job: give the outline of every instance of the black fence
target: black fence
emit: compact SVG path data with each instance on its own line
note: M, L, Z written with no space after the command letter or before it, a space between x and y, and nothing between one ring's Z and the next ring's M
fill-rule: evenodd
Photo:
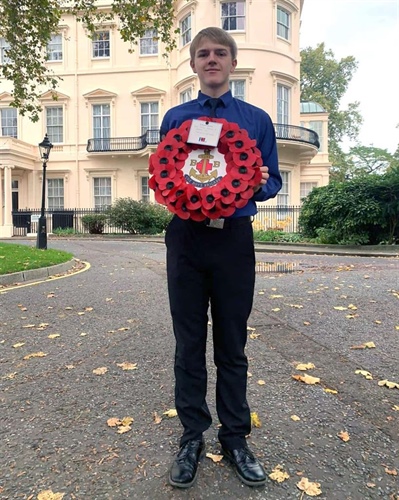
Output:
M293 233L298 231L298 219L301 207L299 206L258 206L258 212L254 219L253 226L255 230L281 230L286 232ZM104 214L105 212L99 209L62 209L58 210L45 210L47 229L47 233L52 233L58 229L82 234L90 232L84 226L81 218L85 215ZM12 212L14 230L13 236L25 236L29 233L36 233L38 228L38 220L40 216L40 209L25 209ZM123 234L124 231L106 222L103 231L104 234Z

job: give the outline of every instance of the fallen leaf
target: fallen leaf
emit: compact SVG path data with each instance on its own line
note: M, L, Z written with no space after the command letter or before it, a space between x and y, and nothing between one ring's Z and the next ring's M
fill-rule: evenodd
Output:
M93 309L93 307L87 307L86 306L85 311L92 311Z
M314 482L310 482L307 478L303 477L300 482L299 482L295 485L302 491L304 491L307 495L312 496L317 496L321 494L322 492L320 488L320 483Z
M118 418L114 417L107 420L107 425L111 427L115 427L121 425L121 420Z
M250 335L249 333L249 338L254 339L256 339L260 337L260 334L258 333L251 333Z
M364 344L365 348L375 348L376 346L374 342L367 342Z
M377 485L374 483L368 483L365 485L369 488L373 488Z
M48 338L52 339L60 337L60 334L52 334L48 335Z
M395 326L395 329L398 330L399 330L399 325Z
M257 384L260 385L264 385L267 383L265 381L260 379L261 380L258 380Z
M381 324L383 322L379 320L375 320L376 325L377 324Z
M303 375L292 375L292 379L293 378L306 384L312 385L316 384L320 382L320 378L307 375L307 374Z
M282 298L285 296L281 295L270 295L269 298L273 299L278 298Z
M251 372L247 372L247 376L248 378L252 377L252 373Z
M117 433L122 434L123 434L131 430L131 427L128 425L124 426L119 426L117 430Z
M206 457L210 459L215 463L216 463L220 462L223 458L223 455L219 454L216 454L206 453Z
M44 490L46 491L39 492L37 498L37 500L62 500L63 496L64 498L64 493L54 493L50 490Z
M295 421L299 421L301 420L299 416L295 415L291 415L291 420Z
M360 370L360 369L355 371L355 374L359 374L364 376L366 379L370 380L374 379L373 378L371 374L371 373L365 370Z
M74 309L70 306L65 307L65 310L70 310Z
M333 389L327 388L326 389L325 387L324 392L333 394L337 394L338 392L338 391Z
M310 363L303 364L305 363L301 363L299 364L295 367L297 370L304 371L315 368L315 366L314 364L309 362Z
M260 295L264 295L265 292L263 291L259 291L258 294Z
M394 469L385 468L385 472L390 475L397 476L398 474L398 472Z
M117 366L122 368L122 369L126 371L127 370L134 370L138 369L137 367L137 363L132 363L125 362L121 363L117 363Z
M97 375L102 375L106 373L107 373L108 369L107 367L100 367L98 368L93 370L93 373Z
M163 414L167 416L168 418L172 418L177 416L177 410L175 409L170 409L166 411Z
M130 330L130 327L122 327L117 329L119 330L117 331L125 331Z
M355 310L357 310L357 307L354 305L353 304L349 304L348 307L348 309Z
M17 372L12 372L14 373L10 373L1 377L1 378L6 380L10 380L15 378L17 374Z
M399 384L394 382L391 382L387 380L381 380L383 381L379 381L378 384L380 386L385 386L389 388L390 389L396 388L399 389Z
M259 428L263 425L262 424L258 415L256 412L253 412L249 415L251 415L251 425L254 427Z
M366 343L359 345L351 346L350 349L363 349L370 348L374 348L377 346L373 343L375 342L366 342Z
M81 335L79 336L86 336L89 334L85 332L83 332L79 334Z
M346 442L350 440L350 438L349 433L345 431L342 431L338 433L338 437L343 441Z
M154 423L156 424L160 424L162 420L162 417L157 414L157 412L154 412L153 416L154 418Z
M27 355L22 359L27 360L28 360L32 358L45 357L47 356L47 354L43 352L37 352L35 353L34 353Z
M23 346L24 344L25 346L25 342L19 342L21 343L17 343L12 346L14 348L18 348Z
M290 304L290 307L294 308L299 309L303 308L303 305L294 304Z
M305 321L302 323L306 326L309 326L311 323L307 321Z
M290 477L288 473L284 471L282 466L281 465L277 465L277 466L273 468L271 473L269 475L270 479L279 483L283 482L284 481Z
M399 406L397 405L395 405L391 408L395 411L399 411Z
M134 420L132 417L124 417L121 421L121 425L123 426L127 426L131 424Z
M273 307L272 312L276 312L280 311L280 308L274 308Z
M359 315L357 314L347 314L345 317L348 319L353 319L357 317L359 317Z
M36 326L33 324L29 324L27 325L23 325L22 328L32 328Z
M247 327L247 331L255 331L256 329L256 328L248 326Z
M346 310L347 310L347 307L339 306L334 306L334 309L337 310L341 311Z

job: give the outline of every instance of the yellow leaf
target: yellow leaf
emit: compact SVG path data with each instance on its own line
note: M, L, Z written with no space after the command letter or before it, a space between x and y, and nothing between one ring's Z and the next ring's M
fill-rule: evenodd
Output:
M370 380L374 379L373 378L371 374L371 373L365 370L360 370L360 369L355 371L355 374L359 374L364 376L366 379Z
M70 310L74 309L70 306L65 307L65 310Z
M60 337L60 334L52 334L48 335L48 338L52 339Z
M121 363L118 363L117 366L122 368L122 369L126 371L127 370L134 370L138 369L137 367L137 363L132 363L125 362Z
M66 369L70 370L68 369L73 369L76 367L73 365L66 365Z
M43 352L37 352L35 353L34 353L27 355L22 359L27 360L28 360L32 358L43 357L47 356L47 354Z
M64 493L54 493L50 490L44 490L46 491L39 492L37 498L37 500L62 500L63 496L64 498Z
M86 336L89 334L85 332L83 332L79 335L82 336Z
M399 411L399 405L395 405L391 408L395 411Z
M251 372L247 372L247 376L248 378L252 377L252 373Z
M281 465L277 465L272 471L269 475L270 479L279 483L283 482L284 481L290 477L288 473L284 471L282 466Z
M375 348L376 346L374 342L367 342L364 344L365 348Z
M111 427L115 427L121 425L121 420L118 418L114 417L107 420L107 425Z
M320 483L314 482L310 482L307 478L303 477L300 482L297 483L297 487L302 491L304 491L307 495L312 496L317 496L321 494L322 492L320 488Z
M391 382L385 379L386 380L379 381L378 384L380 386L385 386L389 388L390 389L396 388L399 389L399 384L394 382Z
M33 324L29 324L27 325L23 325L22 328L32 328L36 326Z
M357 307L354 305L353 304L349 304L348 307L348 309L355 310L357 310Z
M301 420L299 416L295 415L291 415L291 420L295 421L299 421Z
M325 387L324 392L333 394L337 394L338 392L339 391L335 390L329 388L326 388Z
M251 425L254 427L259 428L263 425L262 424L258 415L256 412L252 412L251 415Z
M260 334L258 333L251 333L250 335L249 333L249 338L254 339L256 339L260 337Z
M347 310L347 307L339 306L334 306L334 309L337 310L341 311L346 310Z
M130 327L122 327L117 329L119 330L117 331L125 331L130 330Z
M121 421L121 425L124 426L130 426L130 424L135 420L131 417L124 417Z
M313 385L320 382L320 378L310 376L306 374L304 375L292 375L292 379L293 378L306 384Z
M359 315L357 314L347 314L345 317L348 319L353 319L357 317L359 317Z
M248 326L247 327L247 331L254 331L257 329L249 326Z
M263 380L258 380L258 385L264 385L267 383Z
M379 320L375 320L376 325L377 324L381 324L383 322Z
M93 307L87 307L86 306L85 311L92 311L93 309Z
M278 298L282 298L285 296L281 295L270 295L269 298L273 299Z
M119 426L117 430L117 433L122 434L123 434L131 430L131 428L128 424L127 426Z
M175 409L170 409L166 411L163 414L167 416L168 418L172 418L177 416L177 410Z
M276 312L280 311L280 308L274 308L273 307L272 312Z
M84 312L79 312L76 314L80 315L84 315L86 313Z
M309 326L311 323L307 321L305 321L302 323L306 326Z
M309 363L306 364L302 363L299 364L295 367L297 370L304 371L315 368L315 366L314 364L309 362Z
M23 346L24 344L25 346L25 342L19 342L21 343L17 343L12 346L14 348L18 348Z
M342 432L338 433L338 437L343 441L346 442L350 440L350 438L349 433L345 431L340 431Z
M259 291L258 294L260 295L264 295L265 292L263 291Z
M290 304L291 307L294 308L298 309L303 308L303 305L294 304Z
M399 330L399 325L395 326L395 329L398 330Z
M154 423L156 424L160 424L162 420L162 417L157 414L157 412L154 412L153 416L154 418Z
M98 368L93 370L93 373L97 375L101 375L105 374L108 370L108 368L106 367L100 367Z
M394 469L385 468L385 472L390 475L397 476L398 474L398 472Z
M220 462L223 458L223 455L216 454L206 453L206 457L210 459L215 463L216 463Z

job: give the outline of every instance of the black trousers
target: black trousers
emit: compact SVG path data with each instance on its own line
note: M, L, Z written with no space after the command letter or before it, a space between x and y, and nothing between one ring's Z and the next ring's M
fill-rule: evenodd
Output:
M182 219L175 216L166 230L168 291L176 345L175 364L175 401L178 414L184 429L180 445L191 439L198 439L211 424L212 420L206 401L207 385L206 352L208 309L210 304L212 320L214 353L214 360L217 370L216 397L217 411L220 423L219 440L224 447L233 449L245 446L245 436L249 434L251 429L250 411L246 398L248 362L244 351L247 339L247 321L252 308L255 277L255 258L252 226L249 218L232 220L231 225L222 229L208 227L204 224Z

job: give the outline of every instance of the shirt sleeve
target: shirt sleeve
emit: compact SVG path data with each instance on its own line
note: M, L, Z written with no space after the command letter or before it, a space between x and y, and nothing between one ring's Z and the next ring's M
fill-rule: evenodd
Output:
M255 201L265 201L271 198L274 198L280 190L282 186L282 179L279 171L278 162L277 145L274 126L269 116L266 113L263 121L262 119L262 125L263 133L260 134L261 138L257 145L261 152L263 163L263 165L269 167L269 178L267 182L259 191L254 194L253 199Z

